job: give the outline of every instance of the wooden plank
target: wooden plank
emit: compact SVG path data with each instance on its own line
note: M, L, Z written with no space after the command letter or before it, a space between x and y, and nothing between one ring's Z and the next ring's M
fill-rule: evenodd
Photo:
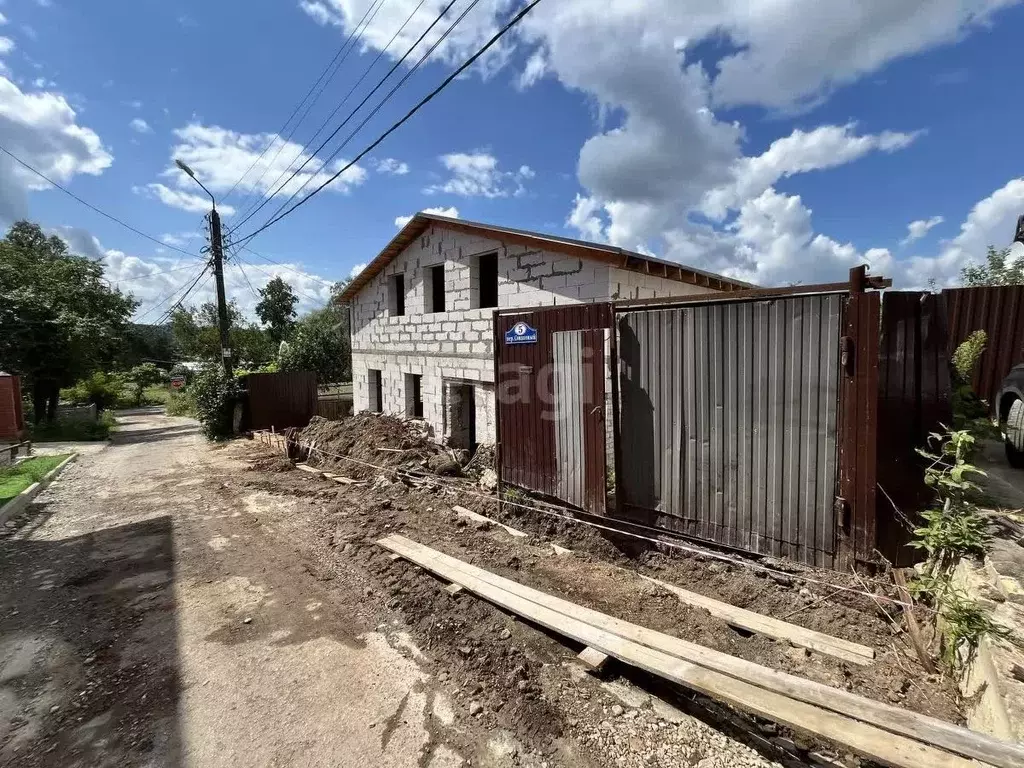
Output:
M795 645L833 656L848 662L868 666L876 654L874 650L866 646L841 639L725 603L641 574L642 578L676 595L682 602L706 610L712 615L742 629L791 642Z
M577 658L587 667L589 671L597 673L602 671L609 659L608 655L589 646L579 653Z
M463 586L458 584L453 583L448 585L443 590L453 597L463 591Z
M391 535L377 543L499 605L609 655L762 716L842 744L884 763L908 768L976 765L935 748L939 747L1004 768L1024 767L1024 747L972 732L949 723L762 666L603 614L539 591L448 556L400 536Z
M316 468L303 463L298 463L294 465L298 469L323 478L323 474L322 470Z
M511 527L461 506L455 504L452 508L458 515L479 522L485 522L504 529L508 533L516 538L524 538L530 536L527 533Z

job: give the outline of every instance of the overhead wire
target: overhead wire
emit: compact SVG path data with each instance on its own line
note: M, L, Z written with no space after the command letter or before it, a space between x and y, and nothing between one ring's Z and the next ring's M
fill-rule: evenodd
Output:
M169 302L192 281L193 284L198 281L210 266L210 263L204 263L197 274L188 278L178 286L172 289L168 294L158 301L154 303L141 315L136 318L135 322L139 323L156 310ZM161 324L157 321L155 324Z
M275 136L226 194L224 199L231 195L241 182L265 156L316 88L323 80L323 85L306 107L301 117L294 124L288 134L280 144L276 152L255 182L250 186L250 190L238 207L246 206L247 212L257 201L250 202L267 172L274 164L310 111L351 53L386 0L374 0L347 38L341 45L332 60L325 68ZM320 132L322 125L281 174L286 173ZM330 76L324 79L333 66ZM272 187L280 177L268 186Z
M194 258L202 258L195 254L168 244L142 231L85 200L55 181L20 158L5 147L0 144L0 151L9 156L16 162L57 189L61 191L81 204L130 231L161 246Z
M213 277L213 272L211 269L208 275L205 269L189 287L163 314L154 324L160 325L171 317L176 310L182 307L183 303L193 291L204 288ZM201 285L197 285L204 275L206 273L206 278Z
M321 298L312 296L292 286L288 286L297 294L313 302L319 307L324 307L330 304L330 299L325 300ZM266 275L271 278L278 277L260 266L249 261L245 261L241 256L236 256L234 260L240 261ZM296 270L292 270L302 275L309 276Z
M448 85L469 68L530 12L542 0L534 0L522 9L479 49L389 128L360 152L350 161L315 189L286 209L276 214L264 224L249 234L236 241L236 245L246 243L306 203L377 147L428 103L438 96Z
M234 225L236 229L241 226L259 211L262 207L268 203L298 175L314 157L319 154L348 123L401 65L408 58L435 26L439 23L458 0L450 0L428 27L424 30L416 40L382 77L363 99L310 155L306 159L298 168L292 171L291 175L272 192L263 199L255 209L251 210ZM370 70L369 67L364 74L345 98L346 99ZM385 49L380 51L370 66L371 68L384 53ZM467 11L477 4L478 0L473 0ZM405 25L404 23L401 29L396 33L391 42L396 38ZM465 11L456 22L456 25L465 15ZM412 18L416 11L414 10L407 21ZM306 183L316 175L308 177ZM326 165L321 164L321 171ZM305 187L304 183L298 191ZM289 200L293 198L296 191ZM390 94L384 101L392 95ZM455 26L453 25L448 32ZM435 48L437 43L431 49Z

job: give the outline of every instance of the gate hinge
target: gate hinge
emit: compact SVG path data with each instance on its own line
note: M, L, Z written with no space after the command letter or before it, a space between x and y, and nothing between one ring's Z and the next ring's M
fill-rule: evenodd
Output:
M840 339L840 363L842 368L847 375L854 376L855 368L855 346L852 338L848 336L842 336Z
M838 528L847 533L848 513L849 505L845 498L837 496L834 500L834 512Z

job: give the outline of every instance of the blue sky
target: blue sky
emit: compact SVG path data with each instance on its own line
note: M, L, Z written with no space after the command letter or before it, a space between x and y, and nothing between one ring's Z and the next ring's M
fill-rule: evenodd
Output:
M327 284L372 258L397 231L396 219L430 207L471 219L606 241L767 285L837 279L864 261L905 287L954 282L964 264L1009 240L1016 216L1024 212L1024 153L1019 149L1023 107L1016 81L1024 6L1015 0L861 0L855 2L696 0L544 0L498 48L332 186L251 242L228 269L229 292L247 310L256 302L251 290L278 273L297 288L307 309L327 299ZM379 59L327 129L332 130L441 11L441 0L308 0L196 2L72 3L68 0L0 0L0 144L88 201L168 244L161 247L99 216L0 156L0 226L25 216L65 236L76 250L105 261L110 280L141 299L140 318L156 319L201 265L167 246L198 253L204 203L201 191L172 168L173 157L184 157L218 196L227 227L247 234L280 205L277 199L240 225L249 201L261 199L343 98L378 55ZM337 156L350 159L492 34L521 4L516 0L480 0L430 58ZM354 29L358 42L290 139L277 135L290 113ZM424 50L421 46L324 152L328 155ZM431 43L472 0L459 0L426 40ZM209 299L212 285L202 282L188 302ZM406 25L391 48L381 51L405 21ZM269 144L254 172L242 175Z

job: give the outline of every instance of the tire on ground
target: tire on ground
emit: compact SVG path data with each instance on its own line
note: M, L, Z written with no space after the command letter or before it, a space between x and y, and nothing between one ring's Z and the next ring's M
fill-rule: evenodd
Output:
M1024 400L1017 399L1010 405L1005 428L1004 439L1007 458L1012 467L1024 468Z

